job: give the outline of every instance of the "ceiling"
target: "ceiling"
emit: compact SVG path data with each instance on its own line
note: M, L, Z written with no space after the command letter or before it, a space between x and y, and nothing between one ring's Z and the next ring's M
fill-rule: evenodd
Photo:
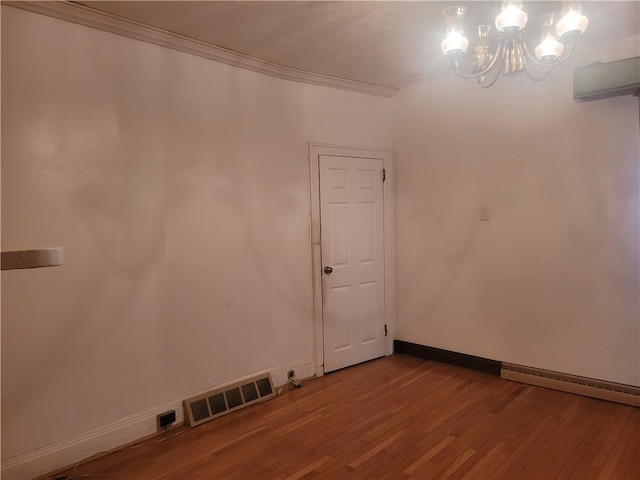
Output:
M444 32L443 9L454 4L468 4L467 18L469 26L490 22L500 9L501 1L438 2L434 1L309 1L87 1L75 2L110 14L187 37L278 65L304 71L398 89L419 81L435 78L447 74L449 66L439 47ZM640 1L585 1L582 12L589 17L590 23L580 48L588 48L591 44L640 34ZM562 9L559 1L524 1L524 9L529 15L529 24L542 13Z

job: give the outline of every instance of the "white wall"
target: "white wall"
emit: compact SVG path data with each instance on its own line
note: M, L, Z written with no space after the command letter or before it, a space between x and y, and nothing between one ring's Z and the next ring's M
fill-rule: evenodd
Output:
M2 247L64 246L65 264L55 268L2 272L2 442L3 478L22 478L49 470L155 430L155 414L191 395L258 372L274 371L276 384L284 383L287 368L298 367L299 377L313 372L313 352L309 177L307 149L308 141L389 149L391 145L391 100L275 79L148 44L2 6Z
M472 81L453 77L404 89L394 99L394 150L396 165L397 339L508 362L640 386L639 237L639 150L638 97L628 96L577 104L572 99L572 69L599 60L607 61L640 55L637 37L604 48L583 47L570 62L555 69L544 83L533 83L524 76L498 79L498 83L486 91ZM480 221L480 206L490 206L491 221Z

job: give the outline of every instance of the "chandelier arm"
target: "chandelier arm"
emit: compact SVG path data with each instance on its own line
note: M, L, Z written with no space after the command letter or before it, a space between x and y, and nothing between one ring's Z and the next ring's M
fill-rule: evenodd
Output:
M459 62L455 61L454 70L457 75L463 78L477 78L482 77L491 70L499 59L501 60L504 51L502 43L500 43L497 48L493 58L490 64L480 72L466 74L461 72L458 70ZM495 80L491 83L491 84L495 83ZM477 82L480 83L480 80Z
M523 58L524 66L523 70L526 76L531 80L538 82L542 81L548 77L551 71L551 65L546 65L534 62L537 66L542 66L543 68L540 74L540 76L536 75L530 70L530 66L527 58Z
M500 76L500 69L497 69L494 77L489 83L485 83L485 77L487 76L483 76L477 79L477 83L483 88L488 88L495 84L497 80Z
M558 64L563 63L572 55L575 43L573 42L569 42L567 43L563 43L564 47L565 47L562 54L554 65Z
M525 41L522 42L526 55L531 62L539 66L547 67L552 66L558 65L565 62L570 56L573 50L574 43L563 44L565 48L564 48L563 52L558 59L550 62L541 62L533 55L531 53Z
M538 82L542 81L547 78L551 71L551 69L547 66L540 77L533 75L530 71L528 67L525 62L525 67L524 71L527 77L532 80Z

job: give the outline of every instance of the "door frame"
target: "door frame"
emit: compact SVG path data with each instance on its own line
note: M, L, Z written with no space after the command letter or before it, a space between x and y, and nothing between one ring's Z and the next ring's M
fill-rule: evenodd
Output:
M345 157L382 159L386 177L383 187L383 204L384 226L383 230L384 244L384 259L385 263L384 274L385 288L384 299L385 303L384 312L384 318L388 333L385 343L385 356L393 354L393 340L395 336L395 287L394 276L395 266L394 262L393 199L393 161L391 152L387 151L365 148L331 145L319 143L309 143L309 160L311 215L312 284L313 292L313 325L315 368L315 376L324 376L324 352L322 286L321 243L320 226L320 176L319 159L321 155Z

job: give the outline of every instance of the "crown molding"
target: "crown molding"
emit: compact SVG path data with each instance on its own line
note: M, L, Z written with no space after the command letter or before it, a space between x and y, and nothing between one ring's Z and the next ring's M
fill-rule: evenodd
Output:
M108 32L168 48L281 79L334 88L385 97L392 97L397 93L398 89L308 72L279 65L190 38L97 10L87 6L67 1L3 1L2 4Z

